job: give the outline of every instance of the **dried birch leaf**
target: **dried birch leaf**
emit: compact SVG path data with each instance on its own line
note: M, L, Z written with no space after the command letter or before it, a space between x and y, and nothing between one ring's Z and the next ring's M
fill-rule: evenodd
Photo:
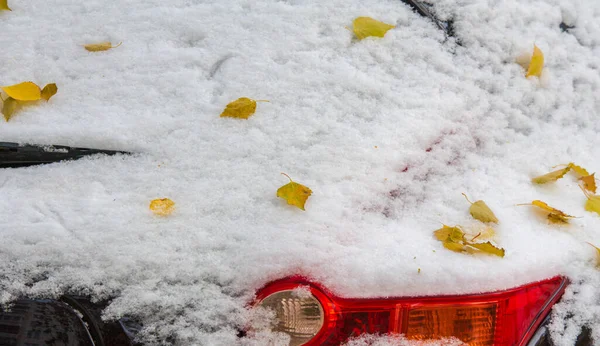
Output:
M572 216L550 206L546 203L540 200L535 200L528 204L518 204L521 205L530 205L535 206L549 212L548 218L551 222L560 223L568 223L569 218L575 218L575 216Z
M8 6L8 0L0 0L0 10L3 10L12 11Z
M6 121L8 122L17 108L18 102L14 99L12 97L8 97L7 99L3 101L2 114L3 114Z
M381 22L369 17L357 17L353 22L353 31L356 36L359 40L372 36L377 37L384 37L385 35L390 29L395 28L395 26L391 25Z
M593 174L585 176L579 179L583 182L583 187L588 191L589 191L594 194L596 193L597 188L595 178L595 173L593 173Z
M495 247L490 241L483 243L469 243L468 245L477 249L483 252L501 257L504 257L505 253L505 250L501 248Z
M160 199L155 199L151 201L149 207L152 212L157 215L163 216L167 216L169 215L174 211L175 207L175 202L174 202L168 198L164 198Z
M562 169L551 172L544 175L533 178L532 177L532 182L538 184L544 184L549 182L553 182L561 178L570 171L572 167L573 166L569 165L568 166Z
M110 49L119 47L122 43L122 42L113 47L111 42L103 42L101 43L84 45L84 48L88 51L92 52L105 51Z
M245 97L243 97L229 103L224 110L220 115L222 117L230 117L243 119L247 119L254 114L257 106L257 102L270 102L266 100L255 100Z
M591 194L587 191L582 188L582 190L585 195L587 199L586 203L584 207L586 211L594 212L600 215L600 196Z
M24 82L9 86L4 86L0 87L6 94L16 100L25 101L35 101L41 99L41 91L38 85L32 82Z
M286 173L281 173L286 176L290 181L289 183L283 186L278 189L276 195L286 200L289 205L292 205L304 210L305 203L308 198L312 193L311 189L301 184L294 182Z
M544 64L544 56L541 50L535 45L534 44L534 49L532 57L529 66L526 76L527 78L531 76L535 76L540 77L541 75Z
M472 217L483 222L489 222L498 223L498 219L495 215L482 199L475 202L471 202L463 192L463 195L471 205L469 211Z
M571 162L571 163L568 164L567 167L570 167L575 173L581 177L585 176L589 176L590 174L586 169Z
M50 83L52 84L48 84L42 89L41 94L41 98L47 101L49 101L49 99L57 93L57 87L55 83Z

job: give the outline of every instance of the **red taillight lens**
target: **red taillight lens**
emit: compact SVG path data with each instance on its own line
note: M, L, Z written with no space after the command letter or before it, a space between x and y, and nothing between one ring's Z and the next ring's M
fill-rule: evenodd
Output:
M319 302L322 309L322 326L318 332L312 332L312 338L306 340L303 345L339 345L348 339L365 333L378 334L397 333L405 334L407 338L422 340L446 337L455 337L470 345L477 346L498 345L525 345L529 340L554 303L558 300L566 288L567 280L561 276L504 291L483 294L452 296L378 299L351 299L337 297L320 286L300 277L292 277L271 283L257 293L257 304L277 296L278 292L289 291L301 285L309 285L311 296ZM287 323L288 317L278 323Z

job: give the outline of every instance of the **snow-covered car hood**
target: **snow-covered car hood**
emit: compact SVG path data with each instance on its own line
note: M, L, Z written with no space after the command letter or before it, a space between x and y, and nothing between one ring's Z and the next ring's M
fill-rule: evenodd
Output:
M115 298L105 312L107 317L134 316L145 323L145 342L173 342L179 344L235 344L255 290L270 280L293 274L305 275L342 296L365 297L472 293L502 289L560 274L570 276L586 294L571 289L555 315L580 311L578 320L564 330L556 325L554 337L569 341L578 325L599 323L599 275L593 268L594 249L585 242L600 243L600 217L583 209L585 198L571 176L547 186L533 186L531 177L548 172L555 165L571 162L599 171L600 3L596 1L493 1L441 0L433 8L442 20L452 19L459 43L398 0L176 1L81 1L55 0L10 3L13 12L2 12L1 85L30 81L58 84L59 92L47 103L24 109L0 127L2 141L83 146L136 152L133 156L97 157L72 162L0 171L0 303L22 296L56 296L68 291L91 295L95 300ZM486 202L499 217L495 242L506 250L506 257L466 255L448 251L431 234L443 224L473 225L463 193ZM357 16L369 16L397 26L382 38L354 39L349 27ZM304 211L288 205L274 193L288 181L280 172L313 189ZM227 103L242 96L267 100L248 121L218 117ZM565 226L550 224L528 207L514 205L539 199L578 217ZM543 77L526 79L517 59L531 53L534 43L544 51L546 61ZM163 196L176 201L176 212L166 219L152 215L147 203ZM124 44L107 52L89 53L81 45L105 41ZM565 32L558 27L561 22L576 27Z

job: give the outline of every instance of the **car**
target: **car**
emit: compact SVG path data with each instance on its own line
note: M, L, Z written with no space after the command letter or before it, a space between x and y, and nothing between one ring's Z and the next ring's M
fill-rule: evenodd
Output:
M600 142L598 115L600 77L597 59L600 5L594 1L517 1L313 0L141 1L68 2L53 0L42 3L12 3L0 18L5 24L1 85L11 85L26 80L57 84L57 94L45 100L23 100L0 129L0 345L498 345L595 345L600 339L600 276L595 266L600 233L600 217L585 204L595 196L579 178L596 167ZM494 223L476 216L470 209L475 205L494 215ZM172 202L157 212L150 201ZM539 185L534 178L550 171L552 176ZM12 95L3 87L3 112Z

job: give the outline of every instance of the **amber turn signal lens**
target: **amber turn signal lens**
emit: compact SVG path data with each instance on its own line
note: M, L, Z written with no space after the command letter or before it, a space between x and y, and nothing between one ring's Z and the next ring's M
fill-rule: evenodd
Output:
M496 304L480 304L482 305L450 306L430 306L412 309L408 312L408 326L406 334L408 338L420 340L432 339L436 339L444 337L456 337L471 346L486 346L494 344L494 334L496 315Z
M258 304L262 307L273 310L276 315L276 324L272 330L276 332L283 332L289 335L291 339L289 346L295 346L302 345L309 341L319 332L323 325L324 321L324 311L319 301L311 294L298 296L291 290L285 290L269 295Z

